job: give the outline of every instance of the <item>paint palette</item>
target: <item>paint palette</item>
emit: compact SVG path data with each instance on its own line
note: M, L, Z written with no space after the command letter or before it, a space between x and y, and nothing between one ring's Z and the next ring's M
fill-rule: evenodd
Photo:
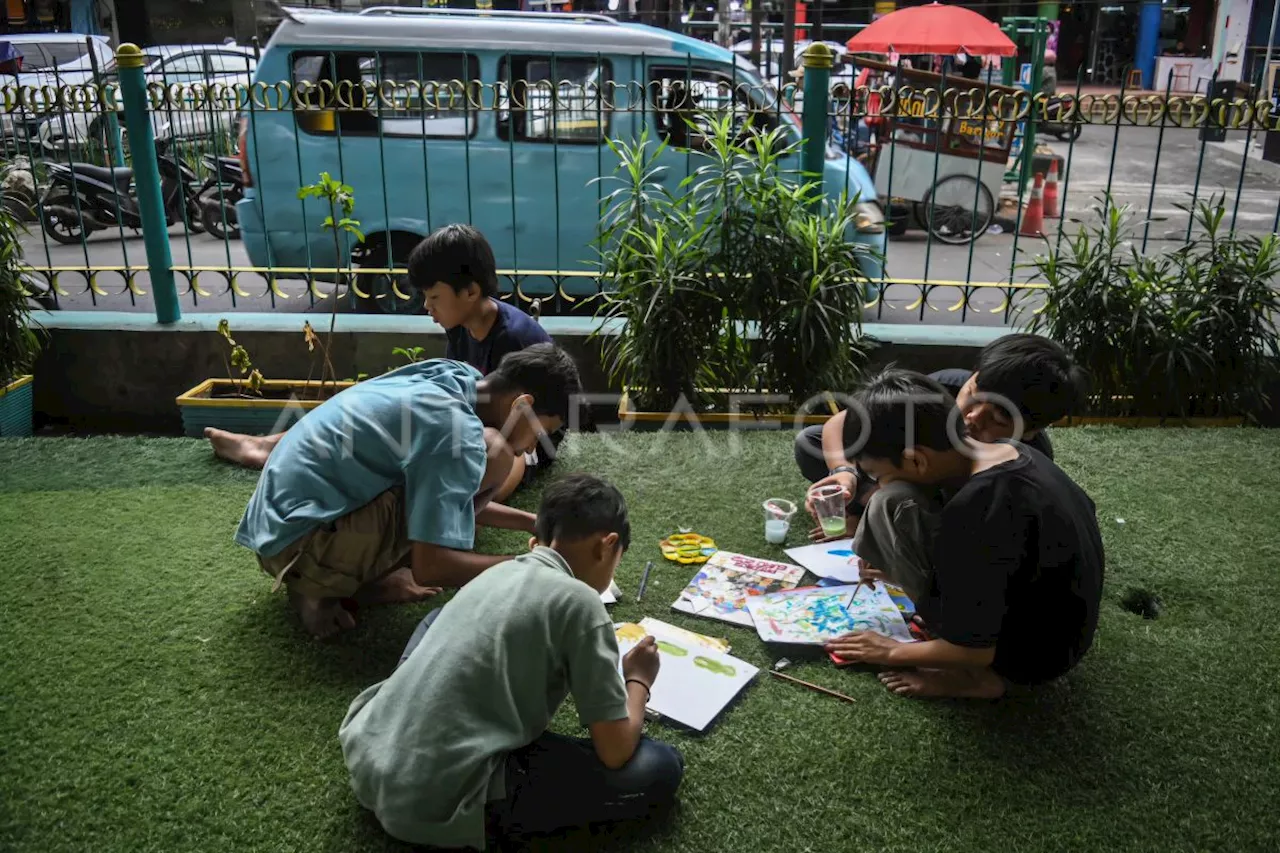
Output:
M673 534L660 541L659 546L663 557L670 561L685 565L703 564L717 551L716 543L712 539L693 532Z

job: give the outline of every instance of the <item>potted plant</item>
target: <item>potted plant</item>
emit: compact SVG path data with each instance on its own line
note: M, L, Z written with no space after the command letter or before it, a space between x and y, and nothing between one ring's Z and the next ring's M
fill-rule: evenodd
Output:
M336 325L337 303L335 287L328 332L324 341L307 321L303 326L304 343L312 354L311 369L306 380L267 380L254 365L246 348L235 340L227 319L220 320L217 330L229 347L225 359L227 378L210 378L175 398L182 414L185 434L195 437L202 436L205 428L212 427L247 434L267 434L282 431L307 412L343 390L355 384L355 380L339 381L330 356ZM359 229L360 222L353 218L354 200L351 187L334 179L326 171L318 183L302 187L298 198L318 198L328 203L329 212L322 227L332 233L336 251L344 234L360 243L364 238ZM320 380L312 380L318 361L320 365Z
M32 432L32 376L27 374L39 353L40 341L30 316L30 294L24 275L19 236L24 227L7 206L0 206L0 437L30 436Z
M1032 263L1046 283L1044 305L1025 325L1058 341L1091 376L1093 386L1087 410L1072 422L1195 425L1235 425L1256 419L1269 403L1264 389L1280 375L1280 332L1275 324L1280 308L1280 242L1275 235L1260 236L1224 231L1225 199L1216 197L1195 207L1196 237L1172 253L1143 257L1128 241L1133 212L1106 202L1095 208L1099 224L1080 227L1059 252L1052 250Z
M853 230L857 199L827 200L819 187L784 165L799 154L781 130L766 132L708 116L696 124L705 144L689 155L699 162L677 196L661 184L663 168L656 163L665 146L652 147L646 134L634 143L610 141L621 163L613 180L619 184L606 198L607 209L600 247L605 289L597 316L605 320L601 357L609 377L625 389L618 416L639 421L667 421L680 407L696 413L703 423L730 422L744 417L785 415L789 421L821 422L837 409L828 391L847 391L855 385L867 356L860 320L868 282L860 262L867 248L848 239ZM767 400L731 413L732 395L750 395ZM814 399L826 413L812 413Z

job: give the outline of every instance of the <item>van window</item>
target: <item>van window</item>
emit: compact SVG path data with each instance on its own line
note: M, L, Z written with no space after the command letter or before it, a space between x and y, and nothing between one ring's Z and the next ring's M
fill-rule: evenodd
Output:
M479 97L479 62L476 56L462 53L341 51L324 53L294 53L292 62L293 84L297 93L295 111L300 128L312 134L378 135L396 137L464 138L475 135ZM337 125L318 116L334 110L338 113ZM346 106L336 101L340 95Z
M720 120L727 114L732 115L735 128L739 134L744 133L749 119L753 128L766 132L776 126L776 120L752 101L753 87L750 79L743 77L736 80L725 74L704 69L686 68L655 68L651 70L648 88L649 105L654 111L656 130L669 145L679 148L701 147L709 133L711 119Z
M499 138L506 140L599 145L608 136L611 119L609 96L612 71L609 61L583 57L528 56L504 58L499 67L499 80L495 92Z

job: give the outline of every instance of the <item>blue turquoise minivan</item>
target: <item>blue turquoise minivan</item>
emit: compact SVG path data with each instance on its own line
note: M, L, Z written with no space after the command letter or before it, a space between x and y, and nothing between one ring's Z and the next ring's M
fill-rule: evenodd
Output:
M412 247L432 229L451 222L470 222L488 236L506 288L516 288L523 298L558 296L549 305L564 311L594 292L601 201L618 161L606 139L665 139L663 180L674 190L690 174L689 129L667 107L676 92L706 114L721 110L783 123L800 139L800 121L750 65L726 49L661 29L616 22L604 16L377 7L355 14L292 10L265 47L254 81L270 88L242 114L241 153L251 185L236 210L248 257L258 267L306 269L354 264L379 269L402 267ZM884 223L872 180L860 164L832 149L824 173L825 192L860 196L857 241L884 250ZM298 189L326 170L352 187L365 243L335 249L333 237L321 228L329 209L316 200L299 201ZM389 298L393 283L384 276L360 276L365 310L413 311L418 301Z

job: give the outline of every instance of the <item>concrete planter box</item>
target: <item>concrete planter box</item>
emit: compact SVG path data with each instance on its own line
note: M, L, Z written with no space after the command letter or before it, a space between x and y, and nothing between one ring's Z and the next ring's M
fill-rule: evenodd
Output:
M322 385L318 380L266 380L263 384L264 397L220 397L215 395L235 392L236 384L227 379L209 379L175 398L181 413L185 435L202 438L206 426L244 434L263 435L283 431L312 409L334 396L332 392L322 399L316 399ZM337 393L356 384L349 381L336 382ZM324 383L330 390L335 387L334 382Z
M22 437L31 436L33 432L33 376L27 375L18 378L0 390L0 437Z
M727 427L752 425L756 429L763 429L768 422L778 422L774 429L788 429L798 423L805 426L825 423L833 415L829 414L808 414L799 416L795 413L768 414L749 411L733 412L710 411L697 413L697 420L704 426ZM673 418L672 412L652 412L636 410L632 406L631 389L625 389L618 402L617 414L619 421L629 421L641 424L659 426ZM682 412L674 415L676 425L688 423L688 413Z

